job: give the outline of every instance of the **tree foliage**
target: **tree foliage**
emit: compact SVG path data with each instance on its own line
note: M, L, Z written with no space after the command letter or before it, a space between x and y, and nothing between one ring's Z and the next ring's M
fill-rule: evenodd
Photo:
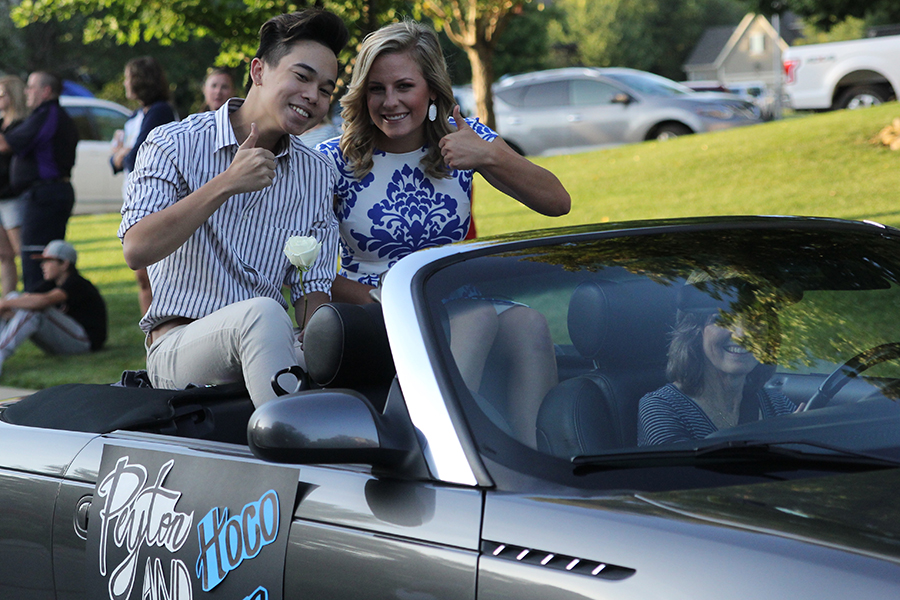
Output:
M496 78L494 68L494 57L499 39L510 19L522 12L523 5L531 0L417 0L417 9L434 23L436 27L444 32L449 40L463 50L468 57L472 73L472 86L479 117L490 127L494 127L493 97L491 91L491 87Z
M562 18L551 24L550 35L560 52L559 60L561 64L605 67L612 66L630 67L652 72L675 79L683 79L682 65L706 29L717 25L737 25L747 9L739 0L557 0L556 5L563 14Z
M18 26L51 20L68 20L80 15L85 19L83 40L86 44L109 38L119 44L133 46L141 42L155 41L163 45L199 38L212 39L221 46L217 64L234 67L249 62L256 50L259 28L268 19L276 15L303 9L312 5L324 6L356 26L350 27L351 40L344 60L354 55L358 43L366 34L396 17L399 7L409 6L401 0L347 0L315 1L297 0L283 3L270 0L24 0L11 13Z
M828 31L850 17L864 20L869 25L900 24L900 4L895 0L747 0L750 9L768 16L789 11L793 12L818 29Z

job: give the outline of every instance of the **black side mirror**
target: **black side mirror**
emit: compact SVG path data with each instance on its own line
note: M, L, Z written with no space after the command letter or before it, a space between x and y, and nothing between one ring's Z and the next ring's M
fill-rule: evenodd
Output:
M346 389L323 389L296 393L272 400L255 410L248 424L248 443L254 455L264 460L280 463L307 464L368 464L377 469L416 478L428 477L415 432L399 394L393 398L395 406L384 415L378 414L366 398L354 391Z

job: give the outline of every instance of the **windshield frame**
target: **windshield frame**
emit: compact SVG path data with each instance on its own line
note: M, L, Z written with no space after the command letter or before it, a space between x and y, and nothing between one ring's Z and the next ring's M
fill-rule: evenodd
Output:
M551 245L568 244L672 233L710 232L732 229L747 230L776 230L780 229L850 231L890 238L893 244L900 242L900 236L896 230L864 224L829 220L806 220L751 218L719 222L708 220L682 220L678 222L651 222L618 224L619 230L593 231L577 228L562 236L529 238L529 234L521 234L510 241L496 245L477 242L472 250L449 255L432 263L425 272L420 272L417 278L427 290L434 282L433 278L449 267L483 257L545 247ZM480 461L493 476L502 471L519 475L534 476L498 457L523 451L524 447L517 443L503 444L495 437L503 432L479 417L477 410L473 410L474 402L463 384L443 336L443 330L436 326L431 314L433 303L426 290L417 300L420 323L429 342L430 351L445 393L450 392L447 401L456 404L460 421L465 423L472 434L470 450L477 452ZM549 466L558 459L525 449L533 463L545 463L542 469L561 469L560 465ZM585 480L573 482L570 477L553 478L539 473L538 478L556 479L555 483L583 487L596 487L595 483L587 484ZM480 441L484 436L496 438L492 441L494 448L486 449ZM611 479L620 480L620 475Z

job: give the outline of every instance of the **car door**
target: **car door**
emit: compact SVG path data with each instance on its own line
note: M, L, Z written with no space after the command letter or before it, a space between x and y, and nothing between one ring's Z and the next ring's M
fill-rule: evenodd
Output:
M571 143L573 147L615 145L627 142L628 123L632 112L630 103L621 101L623 91L608 83L593 79L576 78L570 81L570 104L566 119L571 125Z
M346 597L474 598L482 499L480 490L376 477L367 466L334 467L272 464L255 458L246 446L129 432L117 432L90 444L71 465L60 498L54 529L55 577L59 598L125 598L112 592L111 575L130 572L132 597L172 600L201 597L249 598L271 600L279 598ZM117 548L116 534L142 514L111 500L110 487L117 467L122 474L140 473L145 472L141 490L167 500L166 510L159 509L157 523L167 519L170 525L149 527L138 539ZM263 545L254 531L271 531L271 527L255 527L253 518L277 496L283 519L275 540ZM191 518L182 542L173 523L185 521ZM130 555L129 546L137 553L136 566L124 566ZM72 525L87 514L87 523L80 533ZM107 561L104 575L99 574L101 561Z
M496 94L511 107L497 114L498 132L528 155L540 154L566 148L570 145L571 135L571 122L569 118L569 82L565 80L555 80L524 85L518 89L501 90Z
M13 426L0 422L0 509L0 598L12 600L53 600L58 597L54 591L53 568L53 543L56 501L67 466L93 436L89 434L76 434L43 429ZM66 525L72 529L71 515Z

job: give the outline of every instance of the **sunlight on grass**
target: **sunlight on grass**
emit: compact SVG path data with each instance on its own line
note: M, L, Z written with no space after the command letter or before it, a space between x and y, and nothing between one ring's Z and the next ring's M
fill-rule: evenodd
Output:
M897 102L869 109L819 114L715 133L689 136L666 142L650 142L595 152L533 159L559 176L572 197L572 213L554 220L534 213L496 191L480 177L475 180L475 212L479 235L493 235L507 232L597 222L706 215L773 214L824 216L852 219L871 219L895 226L900 225L900 205L897 201L897 191L900 187L900 154L868 142L878 131L900 113Z

